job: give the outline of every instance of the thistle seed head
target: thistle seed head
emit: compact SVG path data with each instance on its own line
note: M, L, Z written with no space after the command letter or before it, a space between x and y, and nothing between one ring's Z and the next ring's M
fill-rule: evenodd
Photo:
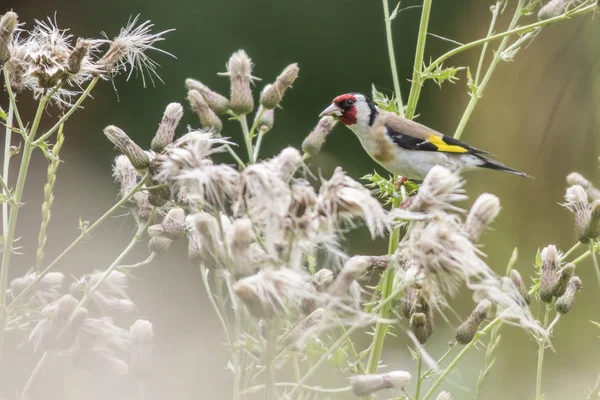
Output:
M326 138L333 129L338 122L331 116L326 116L321 118L316 126L304 140L302 144L302 150L309 156L313 156L319 153L326 140Z
M190 90L188 93L188 100L194 112L197 114L203 128L205 128L217 133L222 130L222 123L220 119L216 114L209 106L205 100L201 93L195 90Z
M475 336L481 323L486 319L491 308L491 302L488 300L484 300L478 304L471 314L468 319L464 322L456 329L455 336L457 342L463 344L467 344L471 342Z
M193 79L186 79L186 86L190 91L195 90L202 94L203 97L206 102L215 113L219 115L224 115L228 113L229 109L229 100L224 96L218 93L213 91L205 85L200 82Z
M253 78L251 74L252 73L253 63L244 50L239 50L233 54L226 65L231 86L229 108L237 115L245 115L251 113L254 107L254 101L250 85Z
M558 16L563 14L569 5L572 4L577 3L577 0L551 0L539 10L538 15L538 20L544 20Z
M464 183L459 174L438 165L433 167L428 173L419 189L418 193L411 202L409 207L409 211L426 213L438 210L460 210L451 204L453 203L467 199L463 189Z
M89 311L101 310L101 312L118 311L127 313L135 311L137 307L131 300L127 293L128 285L128 275L119 271L112 271L105 279L102 271L96 271L93 273L85 276L78 281L71 284L69 289L71 295L81 298L94 287L96 288L89 297L90 303L95 307Z
M105 136L109 139L121 154L127 156L134 168L138 170L145 170L150 165L150 157L145 151L132 140L129 137L125 132L116 126L110 125L105 128L104 131Z
M575 300L576 293L582 289L582 283L579 277L573 275L570 279L565 292L562 296L557 299L555 305L556 310L561 314L565 314L569 312L573 305Z
M138 381L145 381L150 377L152 369L152 358L153 336L154 338L152 323L146 320L139 319L134 322L130 329L132 347L131 351L131 355L128 366L128 374Z
M488 193L484 193L478 197L468 214L464 227L465 232L471 241L475 243L478 242L482 234L494 220L500 212L500 202L497 196Z
M596 200L590 205L588 201L588 196L584 188L579 185L575 185L568 188L565 194L565 202L563 205L573 213L575 218L575 227L576 233L580 242L586 243L600 236L600 201Z
M554 289L558 280L558 276L560 256L556 247L557 246L551 245L544 248L541 253L542 267L539 292L538 293L540 300L546 303L551 303L553 298Z
M428 338L431 336L433 327L431 319L424 313L413 313L410 317L410 323L409 325L411 330L419 342L419 343L423 344L427 342Z
M175 207L170 210L166 215L161 224L164 230L162 235L172 240L176 240L180 239L183 235L185 231L185 213L183 209L179 207Z
M231 239L231 253L233 258L235 277L237 279L256 273L256 269L250 255L250 249L252 242L252 221L248 218L237 219L233 224L233 227Z
M9 49L9 43L11 42L12 36L18 25L18 17L16 13L9 11L4 14L0 19L0 66L4 64L8 60L10 56Z
M411 374L406 371L393 371L385 373L378 374L360 375L354 376L350 378L350 383L354 396L368 396L381 390L386 389L394 389L398 392L402 391L410 382L411 378Z
M529 293L527 288L520 274L517 270L513 269L510 272L510 278L513 283L514 284L526 305L529 305L531 301Z
M61 291L64 279L64 274L57 272L51 272L44 275L33 287L29 292L29 294L23 298L22 303L27 304L27 303L39 306L45 306L57 300L61 297ZM19 295L28 287L35 282L38 276L36 272L30 272L25 275L11 281L9 286L10 292L13 298Z
M272 129L274 122L274 109L264 109L262 105L260 105L255 117L253 124L257 126L259 131L264 135ZM257 119L260 115L260 119L256 120Z
M273 109L277 107L281 101L286 90L289 89L298 76L299 70L297 64L292 64L287 67L284 70L277 78L274 84L267 85L261 94L260 103L265 109Z
M178 103L170 103L167 107L151 144L151 148L154 152L159 153L168 145L173 142L176 129L183 115L183 107Z
M590 181L580 174L574 172L567 176L566 180L569 185L578 185L584 188L588 196L593 200L600 200L600 192Z
M222 269L226 268L225 261L221 258L225 257L224 246L220 238L221 238L218 222L213 216L205 212L200 212L189 219L191 223L197 232L199 240L200 248L202 252L202 262L205 267L209 269Z
M353 256L344 265L342 269L332 284L328 288L328 293L334 296L346 296L351 283L367 272L371 265L371 258L366 256Z
M82 65L91 48L93 43L89 40L78 38L75 47L67 59L67 63L68 67L67 69L68 73L73 75L78 73L82 70Z
M158 236L150 238L149 242L148 247L149 252L158 255L162 255L166 253L170 248L173 240L163 236Z

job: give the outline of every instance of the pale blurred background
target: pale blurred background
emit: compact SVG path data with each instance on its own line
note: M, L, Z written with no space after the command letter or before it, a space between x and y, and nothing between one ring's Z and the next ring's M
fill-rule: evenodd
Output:
M176 0L153 2L138 0L83 2L60 0L10 0L1 4L0 13L13 8L27 25L56 13L58 24L76 36L98 37L101 30L114 37L132 14L154 21L157 30L176 28L159 47L176 55L177 60L155 53L165 83L144 89L140 80L116 79L117 94L109 83L102 84L65 128L67 139L62 153L46 259L51 261L77 234L78 218L94 220L115 201L117 189L111 178L111 163L115 153L101 131L108 123L121 127L143 147L148 147L166 104L175 101L185 103L184 78L193 77L224 93L228 91L228 80L216 76L232 52L243 47L256 63L255 74L268 83L290 62L299 62L300 77L276 114L275 130L265 138L264 155L273 155L285 145L298 146L316 122L318 113L338 94L357 90L369 95L372 83L391 94L391 84L381 2L353 0L319 1ZM461 139L495 154L506 164L535 176L535 181L490 171L468 174L468 192L472 200L483 191L499 195L504 209L493 229L483 239L490 266L501 274L514 247L519 247L518 267L524 277L532 276L535 251L551 243L566 251L575 241L571 215L557 203L562 201L567 173L577 171L598 184L600 109L598 21L584 15L547 28L514 62L500 64ZM230 374L224 369L229 358L216 318L208 306L198 270L187 264L185 243L178 243L170 253L137 273L130 294L139 309L139 316L153 321L155 332L155 373L147 389L147 399L230 399ZM588 321L600 319L599 290L589 260L577 269L586 289L578 295L575 308L559 322L554 341L556 352L547 351L543 387L548 399L585 398L600 371L600 331ZM517 399L534 397L537 344L524 331L508 327L503 329L498 359L483 390L482 399ZM30 399L127 399L136 397L137 389L128 379L76 371L66 364L55 361L32 391ZM465 43L485 35L488 28L491 0L434 1L429 31ZM57 269L78 276L109 265L133 234L133 220L120 217L103 225L88 243L79 246ZM445 84L441 90L431 81L424 87L418 109L419 121L452 134L468 101L465 74L457 84ZM327 176L340 164L356 179L377 168L348 130L338 127L325 146L324 152L309 164ZM20 217L25 255L14 259L12 274L24 274L33 261L40 215L39 204L46 173L45 162L37 155ZM23 337L10 337L6 359L0 375L0 398L17 398L14 390L22 388L35 358ZM394 22L394 37L403 93L407 97L420 10L403 11ZM479 346L443 386L456 400L471 399L485 349ZM404 338L389 338L383 361L391 368L414 369ZM349 237L350 254L383 254L386 241L370 242L363 231ZM435 355L441 355L454 332L441 321L427 347ZM441 54L455 45L429 36L425 59ZM470 65L475 70L479 50L452 59L448 65ZM467 315L473 305L467 292L453 303L460 315ZM239 128L231 122L225 124L224 133L239 141ZM179 130L183 133L186 124L198 125L189 109ZM147 257L144 244L130 258L134 262ZM345 385L345 377L333 375L327 386ZM403 8L420 2L402 1Z

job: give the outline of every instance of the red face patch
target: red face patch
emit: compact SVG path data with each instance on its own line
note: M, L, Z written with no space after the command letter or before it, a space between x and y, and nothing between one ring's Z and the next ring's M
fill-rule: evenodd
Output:
M357 120L357 110L355 104L357 100L355 96L351 94L345 94L336 97L333 101L341 110L342 114L339 119L343 124L347 125L351 125L356 124Z

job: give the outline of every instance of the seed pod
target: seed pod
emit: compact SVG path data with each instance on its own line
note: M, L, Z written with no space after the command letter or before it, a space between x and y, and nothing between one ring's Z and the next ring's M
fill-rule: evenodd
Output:
M562 296L557 299L555 305L556 310L561 314L565 314L569 312L573 305L575 300L575 296L578 291L582 289L582 283L579 277L573 275L570 279L565 292Z
M71 74L77 74L81 70L81 66L83 61L85 57L88 53L91 46L91 41L78 38L75 47L69 56L67 61L68 67L68 72Z
M562 267L558 273L558 278L553 290L553 296L557 298L561 296L565 293L566 289L571 278L574 274L576 265L572 263L569 263Z
M541 300L546 303L552 303L554 288L558 279L557 273L559 269L559 256L557 248L553 245L549 245L541 251L542 266L540 286L538 294L540 299Z
M367 396L384 389L392 388L401 391L410 383L411 375L408 371L393 371L385 373L354 376L350 378L350 383L354 396Z
M321 149L325 142L326 138L333 129L338 122L331 116L326 116L322 117L317 125L305 139L302 144L302 149L308 156L313 156L319 153Z
M231 86L229 108L237 115L245 115L251 113L254 107L254 101L250 85L252 77L251 73L253 65L250 59L244 50L239 50L232 55L227 64L227 68Z
M105 136L112 142L120 153L126 155L133 166L138 170L143 170L149 167L150 159L149 155L139 146L132 140L128 136L125 132L116 126L110 125L105 128L104 131Z
M183 107L178 103L170 103L166 108L156 133L151 144L151 148L154 152L159 153L169 144L173 142L177 126L183 115Z
M479 196L471 208L464 225L465 232L471 241L475 243L478 242L482 234L498 215L500 211L500 202L497 196L487 193L485 193Z
M163 255L169 250L173 240L166 237L160 236L152 237L149 242L148 248L150 252L159 255Z
M456 329L455 336L457 342L463 344L467 344L471 342L475 336L481 323L486 319L491 308L491 302L488 300L482 300L476 307L471 314L468 319L464 322Z
M218 133L222 130L222 122L213 110L209 106L199 91L193 90L188 91L188 99L192 108L198 116L202 126L211 130Z
M514 285L515 285L524 301L527 305L529 305L531 301L527 288L521 276L517 270L513 269L510 273L510 278Z
M264 109L261 104L258 110L255 117L255 121L252 125L256 125L261 133L265 134L271 130L273 126L274 122L274 110ZM256 120L260 115L260 118L257 122Z
M200 82L193 79L186 79L186 85L189 90L195 90L201 93L204 99L209 106L213 111L219 115L227 114L229 110L229 100L224 96L218 93L213 91L205 85Z
M164 229L162 236L166 237L172 240L176 240L181 238L185 231L185 213L183 209L178 207L175 207L168 212L163 220L162 225Z

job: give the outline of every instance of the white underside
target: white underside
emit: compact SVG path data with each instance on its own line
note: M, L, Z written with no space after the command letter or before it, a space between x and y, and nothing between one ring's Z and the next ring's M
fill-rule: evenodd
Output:
M457 154L427 151L409 150L402 149L389 140L394 149L395 155L391 161L387 162L380 162L373 156L378 153L378 144L371 138L370 134L361 134L360 130L356 125L349 127L358 137L363 147L373 160L390 172L414 180L422 180L435 165L441 165L453 171L471 169L475 168L483 164L483 161L478 157L468 154Z

